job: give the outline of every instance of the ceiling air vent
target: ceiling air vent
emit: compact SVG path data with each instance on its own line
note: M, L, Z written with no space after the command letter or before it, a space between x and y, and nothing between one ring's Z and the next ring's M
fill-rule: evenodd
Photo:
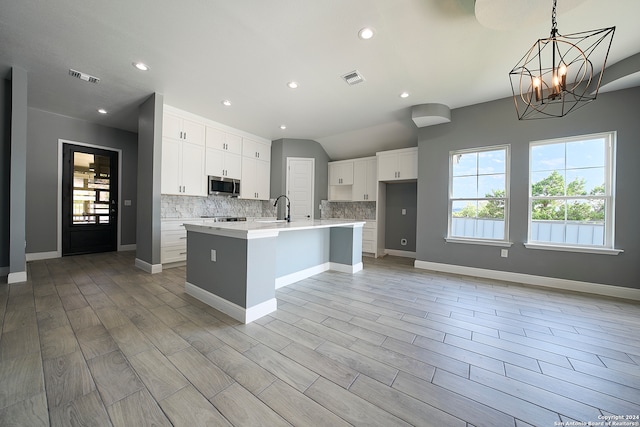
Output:
M73 69L69 69L69 75L76 78L80 79L84 81L96 84L101 80L97 77L92 76Z
M365 81L364 77L356 70L353 71L348 73L341 76L347 84L352 85L354 85L362 82Z

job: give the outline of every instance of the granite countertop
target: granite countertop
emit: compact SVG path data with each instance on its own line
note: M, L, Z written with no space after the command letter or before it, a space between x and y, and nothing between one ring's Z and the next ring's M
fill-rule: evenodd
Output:
M206 219L192 222L185 221L185 227L188 231L242 238L254 238L274 236L284 231L289 231L324 228L347 226L357 226L362 227L366 221L362 220L326 219L320 220L295 220L291 222L287 222L283 220L267 219L260 219L237 222L207 222Z

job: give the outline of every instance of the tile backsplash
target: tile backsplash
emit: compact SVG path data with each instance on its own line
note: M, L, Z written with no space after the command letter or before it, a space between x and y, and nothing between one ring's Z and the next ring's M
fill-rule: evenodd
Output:
M204 216L257 217L276 217L276 208L273 207L273 202L258 200L250 200L234 198L230 198L225 196L211 195L207 197L179 196L175 195L161 195L161 219L186 218L198 218Z
M324 219L338 218L351 219L367 219L374 220L376 217L376 202L331 202L324 200L321 203L321 218Z

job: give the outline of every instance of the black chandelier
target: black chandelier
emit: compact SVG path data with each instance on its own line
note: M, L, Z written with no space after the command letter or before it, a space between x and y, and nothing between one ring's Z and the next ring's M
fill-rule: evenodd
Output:
M596 99L615 29L614 27L571 34L562 36L558 32L556 18L556 0L553 0L551 37L538 40L509 73L518 120L524 120L557 117L562 117ZM596 73L594 78L594 64Z

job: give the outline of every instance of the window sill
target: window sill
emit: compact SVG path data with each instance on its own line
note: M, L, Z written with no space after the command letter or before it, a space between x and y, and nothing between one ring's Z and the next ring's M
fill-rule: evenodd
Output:
M496 246L501 247L511 247L513 244L513 242L503 241L490 240L474 239L463 238L449 237L445 237L445 241L449 243L472 244L474 245Z
M624 250L618 249L603 248L591 247L567 246L554 245L534 243L523 243L526 248L531 249L542 250L561 251L570 252L587 253L596 254L613 255L617 255L625 251Z

